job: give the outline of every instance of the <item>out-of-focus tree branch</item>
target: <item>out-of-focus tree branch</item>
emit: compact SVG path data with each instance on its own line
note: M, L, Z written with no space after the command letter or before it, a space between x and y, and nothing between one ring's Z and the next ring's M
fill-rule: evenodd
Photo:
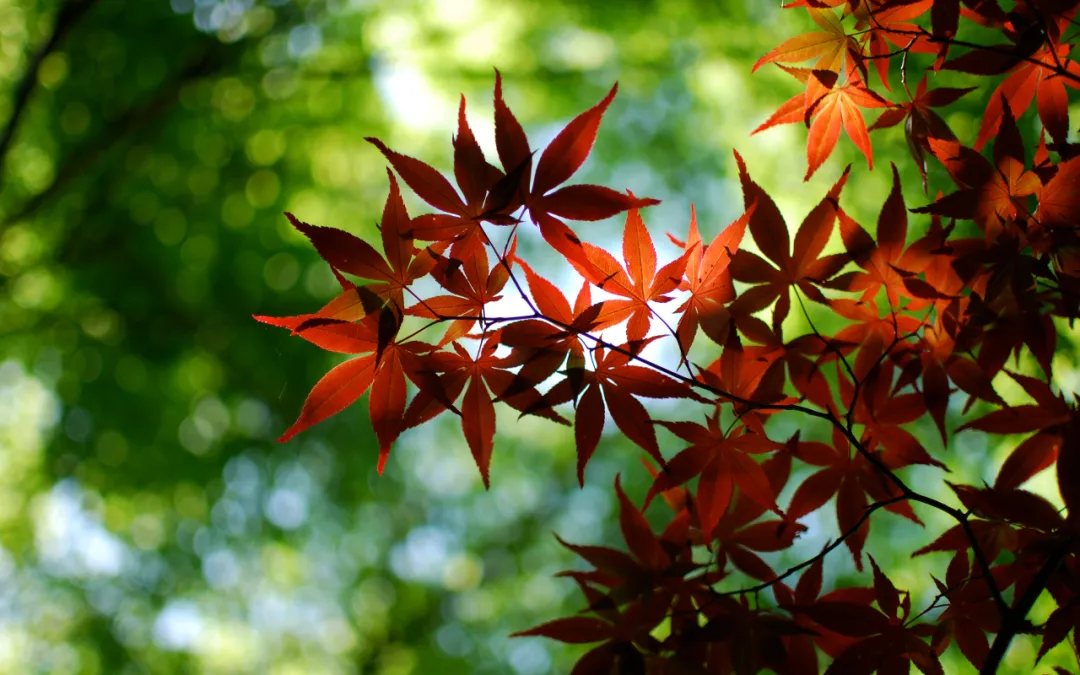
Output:
M38 72L45 59L54 51L68 32L98 0L69 0L60 7L51 34L32 56L25 72L15 91L11 115L0 133L0 188L4 185L4 171L7 155L12 145L20 121L26 109L38 78Z
M182 86L193 80L208 76L219 69L223 62L221 51L226 48L216 42L192 56L188 63L175 77L168 81L147 100L131 107L111 122L99 136L74 152L65 159L55 177L46 188L29 199L19 208L0 220L0 231L31 215L63 189L70 180L83 174L107 152L122 140L132 135L169 110L177 102Z

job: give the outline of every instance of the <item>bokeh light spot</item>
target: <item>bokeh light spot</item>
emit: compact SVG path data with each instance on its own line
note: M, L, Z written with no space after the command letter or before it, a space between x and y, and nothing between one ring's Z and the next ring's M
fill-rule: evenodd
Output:
M275 255L268 259L263 268L263 276L266 283L270 288L276 291L284 291L290 289L297 282L300 272L300 267L294 256L283 252Z
M138 356L130 355L125 355L118 360L115 372L116 381L124 390L130 393L139 393L145 385L147 380L147 370L145 364Z
M60 121L61 129L67 134L74 137L80 136L86 132L89 127L91 120L91 114L90 110L84 103L75 101L69 104L64 108L60 116Z
M266 166L275 163L282 155L286 148L286 139L283 132L271 129L263 129L250 136L245 146L247 156L253 165Z
M264 169L256 172L248 179L245 189L245 193L249 203L256 208L266 208L272 206L277 199L280 192L280 182L277 174L272 171Z
M43 58L37 72L38 82L47 89L55 89L67 78L69 70L69 65L67 57L63 52L55 51Z

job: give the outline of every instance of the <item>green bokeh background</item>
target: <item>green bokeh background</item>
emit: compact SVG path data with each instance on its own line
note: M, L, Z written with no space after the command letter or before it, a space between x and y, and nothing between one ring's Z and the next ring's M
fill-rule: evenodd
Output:
M375 475L376 445L362 404L281 446L273 441L298 413L307 391L337 359L249 317L309 312L335 294L335 279L281 212L371 238L386 194L385 162L365 135L448 170L459 92L467 97L473 129L492 157L492 67L502 70L509 103L538 146L618 80L621 87L581 178L665 200L645 215L654 235L685 236L691 200L709 238L742 211L731 148L737 148L795 226L850 161L857 166L843 203L861 221L872 225L889 184L888 161L902 166L909 202L925 204L899 128L879 134L873 174L846 141L812 181L803 184L805 130L794 126L748 136L799 85L775 68L750 75L751 63L783 38L809 28L804 16L761 1L645 2L282 0L0 0L0 121L21 113L0 168L0 673L561 673L581 650L538 639L510 640L508 634L579 608L573 584L551 575L576 563L550 533L584 544L618 542L611 481L618 470L638 500L648 479L632 447L612 434L589 466L587 487L577 488L570 431L501 411L490 492L484 491L456 421L448 417L402 436L382 477ZM927 533L884 516L875 520L875 541L897 584L930 601L928 571L943 575L944 558L911 563L889 540L929 539L946 525L930 517ZM978 438L954 447L955 479L992 478ZM962 140L974 137L983 90L948 118ZM521 249L554 279L569 281L533 233L525 233ZM792 555L810 555L836 529L829 507ZM617 247L619 221L582 225L585 239ZM1038 643L1028 639L1010 654L1009 664L1026 673ZM855 584L850 559L838 550L831 573ZM1063 356L1059 375L1075 382L1075 366ZM59 28L59 38L39 63L36 56ZM805 421L776 420L792 432ZM952 651L950 672L964 672Z

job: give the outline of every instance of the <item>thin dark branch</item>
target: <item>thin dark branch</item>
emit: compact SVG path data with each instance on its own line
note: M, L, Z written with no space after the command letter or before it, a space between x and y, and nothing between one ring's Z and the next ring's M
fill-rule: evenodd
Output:
M941 38L935 37L923 28L917 31L894 29L890 28L889 32L901 35L910 35L923 36L929 41L936 44L944 44L1004 55L1015 59L1017 63L1023 62L1038 66L1050 71L1059 76L1080 84L1080 76L1068 70L1067 67L1061 68L1051 66L1045 62L1033 57L1021 55L1010 49L1005 49L996 45L986 45L968 42L954 38Z
M949 506L941 501L914 491L874 453L869 452L853 432L833 416L832 422L864 458L896 486L907 499L926 505L950 516L960 525L970 543L981 574L985 577L993 600L1003 618L1006 614L1008 607L991 573L991 562L980 547L978 538L969 521L970 514Z
M428 309L433 313L434 318L421 327L397 341L402 342L407 342L426 330L446 321L472 321L481 325L481 329L485 331L491 326L504 323L523 321L533 319L543 319L542 315L534 314L501 317L465 316L439 315Z
M675 380L752 409L799 412L828 422L839 430L860 455L896 487L899 493L892 501L909 500L923 504L948 515L960 525L970 543L981 575L986 578L992 598L1003 618L1009 608L991 574L991 562L982 550L977 537L969 521L969 514L912 489L876 454L869 451L851 428L831 411L824 412L799 404L784 404L766 403L747 399L704 382L695 377L689 377L643 357L638 353L612 343L579 328L544 315L536 309L515 280L515 284L534 312L535 316L608 350L616 352L628 357ZM893 342L880 357L874 368L878 366L904 337L898 334ZM435 316L439 319L450 321L450 317Z
M1071 536L1062 540L1054 550L1049 554L1021 597L1016 602L1002 617L1002 626L990 648L983 666L979 675L992 675L996 673L1013 639L1027 625L1027 616L1036 601L1043 592L1060 565L1076 543L1075 537Z
M858 531L874 512L897 502L905 500L907 496L897 496L868 505L857 522L840 535L837 539L829 543L818 553L812 557L800 563L789 568L769 581L737 590L718 593L719 597L756 593L769 588L812 564L837 548Z
M984 580L981 575L974 575L966 578L962 581L955 585L947 587L940 591L931 603L923 610L905 621L905 626L913 626L924 616L937 609L941 608L938 603L948 598L949 595L971 584Z
M680 353L680 365L684 365L692 378L693 376L692 366L689 361L686 349L684 348L676 330L651 306L645 303L651 315L655 316L662 324L675 341Z

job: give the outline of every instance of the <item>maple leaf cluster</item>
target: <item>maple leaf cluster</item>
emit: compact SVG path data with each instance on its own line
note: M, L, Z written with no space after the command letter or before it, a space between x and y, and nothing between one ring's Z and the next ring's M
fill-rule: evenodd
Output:
M620 524L628 550L561 542L592 567L567 573L589 602L584 612L517 633L593 645L573 673L817 673L823 660L828 674L944 673L941 656L952 643L975 668L992 673L1019 632L1040 635L1039 659L1080 622L1080 413L1054 377L1054 356L1068 341L1058 333L1080 315L1080 151L1069 139L1067 90L1080 84L1069 35L1080 0L1022 0L1005 7L993 0L798 0L821 30L784 41L753 67L777 64L807 86L757 129L798 121L808 126L808 177L821 168L844 130L872 164L870 131L904 123L912 158L926 184L932 161L957 187L909 209L897 167L875 225L860 224L840 205L850 166L794 229L736 152L745 212L711 241L702 239L693 208L675 258L662 262L641 211L658 201L598 185L566 184L586 160L616 89L571 121L538 156L506 102L497 70L494 95L496 166L485 157L459 104L452 182L433 167L368 138L388 161L389 193L379 226L382 249L342 231L290 219L334 270L342 292L319 311L289 318L257 317L329 351L352 355L316 383L283 442L366 396L382 471L396 438L440 415L455 415L486 486L499 412L572 426L581 483L608 421L643 451L654 480L640 509L615 481ZM869 531L884 510L922 526L926 513L943 513L953 524L910 548L912 556L941 555L936 598L921 609L867 550ZM956 433L1021 436L988 485L947 481L950 436ZM928 83L940 69L998 78L973 145L961 143L938 112L977 88L931 88ZM517 236L532 226L581 280L565 291L518 256ZM814 556L785 570L771 562L807 531L807 518L822 508L834 510L838 528ZM621 257L582 240L570 222L602 220L625 212ZM823 561L842 546L869 582L865 587L824 589ZM829 432L778 436L776 416L818 420ZM1025 483L1054 467L1064 512ZM642 514L659 495L674 515L658 534ZM1044 624L1033 625L1027 614L1044 594L1058 606ZM1018 122L1035 99L1038 141L1026 143ZM912 486L910 468L939 474L940 493ZM403 181L433 212L409 215L397 180ZM961 38L969 27L997 32L1005 43L984 45ZM661 419L649 399L678 400L676 419ZM1007 381L1031 402L1011 405L997 392ZM645 353L665 342L676 359L666 366ZM927 73L910 92L906 75L920 57ZM913 430L926 419L939 437L926 445ZM526 311L499 314L503 298L517 298ZM790 334L796 312L810 330ZM868 128L861 109L882 110ZM818 330L814 317L829 316L830 331Z

